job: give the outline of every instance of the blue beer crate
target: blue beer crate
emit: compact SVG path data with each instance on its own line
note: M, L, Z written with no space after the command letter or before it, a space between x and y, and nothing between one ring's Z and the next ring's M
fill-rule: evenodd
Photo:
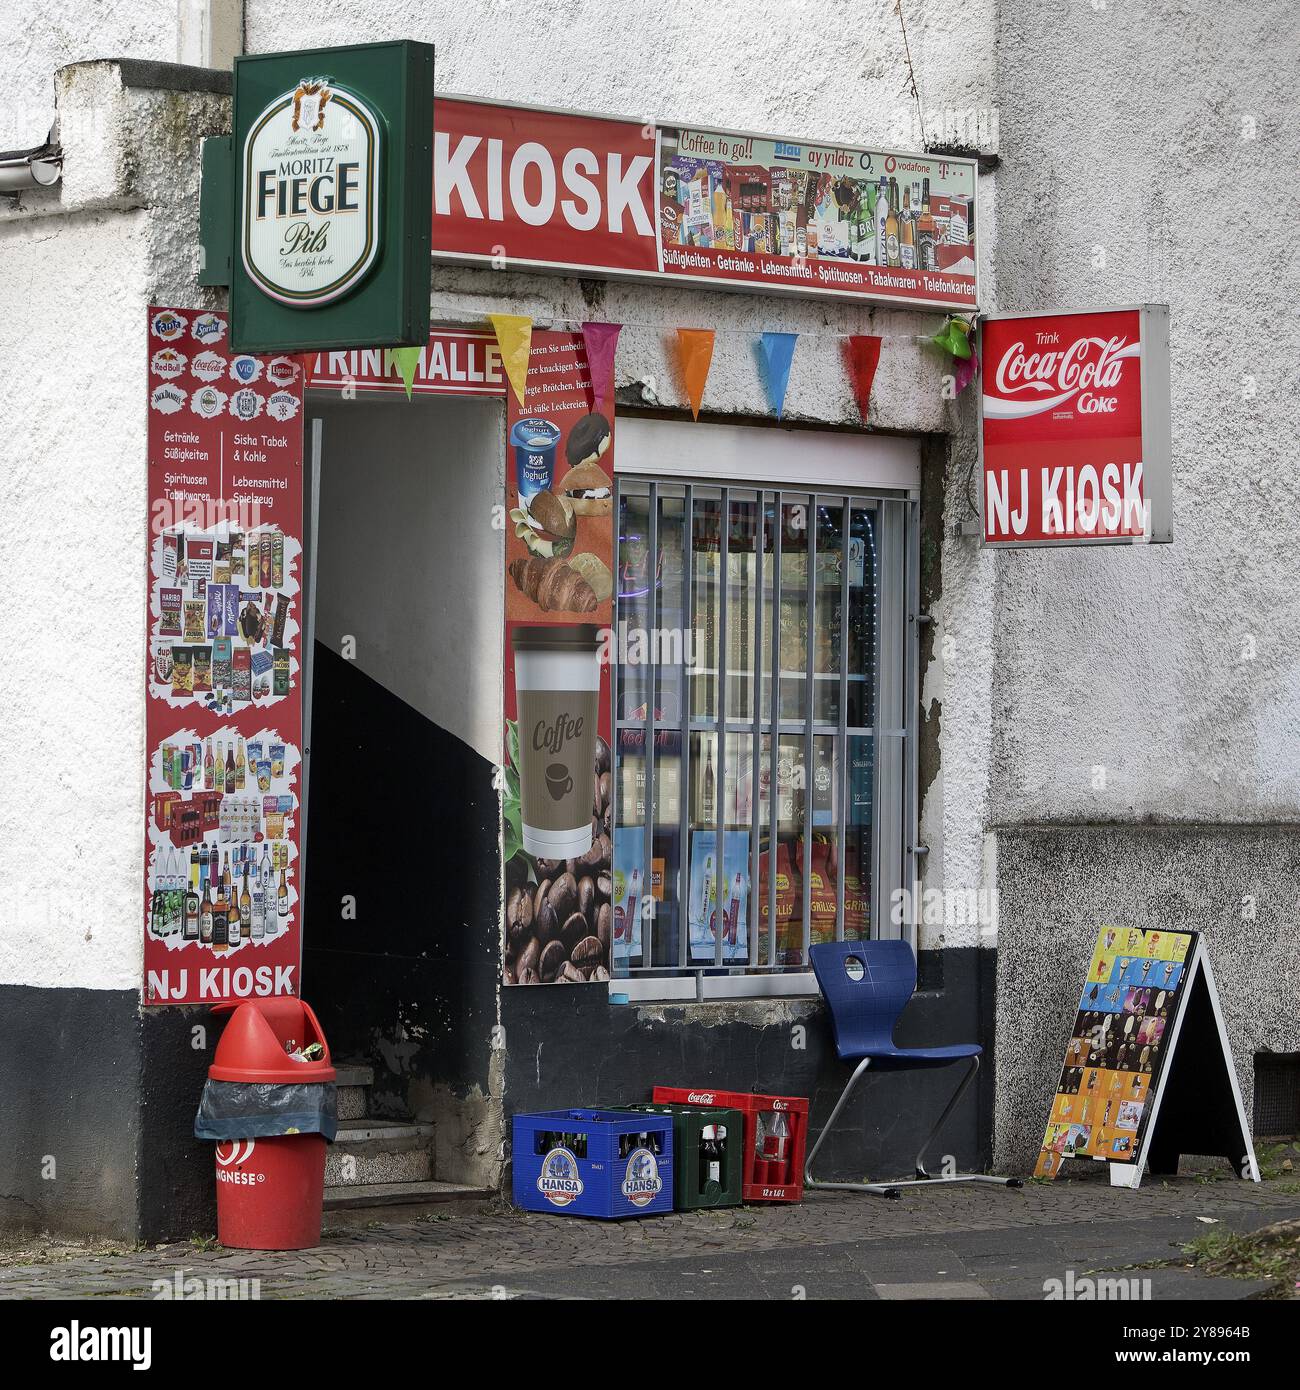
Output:
M633 1114L602 1109L570 1109L513 1116L513 1198L517 1206L533 1211L615 1219L666 1213L673 1211L673 1121L670 1115Z

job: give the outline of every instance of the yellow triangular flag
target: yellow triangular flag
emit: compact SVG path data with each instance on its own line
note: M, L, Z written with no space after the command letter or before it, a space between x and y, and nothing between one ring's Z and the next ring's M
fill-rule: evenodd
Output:
M412 400L413 382L423 349L414 346L393 348L388 354L389 361L396 364L404 384L408 401Z
M501 314L489 314L489 318L493 326L501 353L502 363L520 407L524 408L524 399L531 344L532 320L529 316Z

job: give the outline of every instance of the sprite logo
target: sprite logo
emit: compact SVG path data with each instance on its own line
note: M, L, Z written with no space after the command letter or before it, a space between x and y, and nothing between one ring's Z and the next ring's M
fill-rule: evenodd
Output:
M654 1154L645 1148L637 1148L629 1157L621 1190L624 1197L635 1206L640 1207L648 1205L662 1191L663 1183Z
M538 1190L547 1201L558 1207L565 1207L577 1199L585 1189L580 1177L575 1156L566 1148L555 1148L546 1153L537 1183Z

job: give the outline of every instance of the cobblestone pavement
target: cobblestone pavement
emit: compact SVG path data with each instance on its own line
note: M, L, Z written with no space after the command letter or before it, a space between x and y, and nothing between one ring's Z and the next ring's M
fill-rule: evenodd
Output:
M71 1250L37 1252L37 1263L18 1253L0 1271L0 1298L154 1297L156 1281L183 1279L258 1279L261 1298L771 1298L1044 1298L1046 1281L1113 1271L1152 1281L1149 1296L1158 1299L1243 1299L1267 1290L1263 1282L1207 1277L1185 1267L1133 1269L1178 1257L1180 1245L1210 1231L1246 1231L1300 1215L1300 1186L1293 1182L1150 1180L1137 1192L1110 1188L1102 1178L1029 1185L1021 1190L961 1185L915 1190L898 1202L849 1193L813 1192L802 1205L745 1208L609 1223L517 1212L502 1202L474 1200L421 1208L379 1208L327 1219L322 1245L315 1250L279 1254L228 1250L184 1242L139 1250L89 1255Z

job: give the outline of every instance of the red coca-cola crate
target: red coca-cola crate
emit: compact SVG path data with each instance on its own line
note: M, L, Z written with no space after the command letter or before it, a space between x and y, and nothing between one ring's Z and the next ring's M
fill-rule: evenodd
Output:
M802 1199L810 1101L805 1098L734 1092L707 1088L686 1088L655 1085L652 1099L657 1103L665 1103L732 1108L743 1112L744 1124L742 1195L744 1202L797 1201ZM788 1131L783 1137L780 1132L783 1126Z

